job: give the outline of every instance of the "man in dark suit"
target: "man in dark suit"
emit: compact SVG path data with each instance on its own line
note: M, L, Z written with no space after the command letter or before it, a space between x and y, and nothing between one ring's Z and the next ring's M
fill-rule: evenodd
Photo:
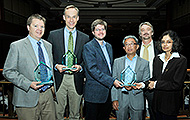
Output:
M139 26L139 37L142 41L141 45L140 43L140 48L141 49L137 50L137 54L141 57L148 61L149 61L150 73L150 77L152 77L153 60L155 56L157 56L159 54L159 50L156 48L156 44L157 44L152 38L154 33L153 26L148 22L142 22ZM146 98L148 102L148 106L147 106L149 111L150 117L151 120L155 120L155 116L154 112L152 108L153 92L153 90L150 90L146 89L145 92L145 98Z
M28 18L27 23L27 28L29 32L28 36L20 40L11 43L9 52L6 59L3 71L3 74L5 78L14 84L13 99L12 103L16 108L17 115L19 120L55 120L55 108L53 99L53 95L51 89L46 89L47 85L43 86L44 85L37 85L41 83L42 82L38 82L35 80L35 76L34 71L40 62L41 64L41 60L43 57L43 62L48 66L53 69L53 65L52 46L50 43L45 40L44 41L41 37L43 36L45 29L45 22L46 22L45 18L38 14L33 14ZM45 88L44 91L39 92L41 88Z
M109 116L111 109L111 100L110 91L112 86L114 85L117 87L121 87L121 82L112 77L111 78L112 72L113 57L112 52L112 46L108 43L104 41L104 37L106 36L107 23L100 19L96 19L91 25L91 30L94 36L93 40L84 45L83 57L84 61L85 69L86 80L85 87L84 96L86 108L85 110L86 114L86 116L85 120L109 120Z
M69 119L79 119L80 116L79 111L81 100L81 99L83 92L84 73L83 70L83 61L82 57L83 47L84 44L89 41L89 36L77 30L76 31L76 26L77 22L79 19L79 12L78 8L73 5L70 5L65 8L63 19L65 20L66 26L63 28L51 31L49 35L48 40L52 44L53 48L53 54L55 70L55 78L57 90L57 95L58 105L56 102L56 114L57 120L62 120L64 117L65 108L67 104L67 97L69 101ZM75 68L75 69L68 71L63 70L63 68L67 68L68 64L64 65L62 63L62 58L64 54L68 52L68 50L73 51L77 58L77 64L75 64L71 67ZM70 40L72 41L72 45L71 45L69 41ZM70 45L74 48L70 49Z

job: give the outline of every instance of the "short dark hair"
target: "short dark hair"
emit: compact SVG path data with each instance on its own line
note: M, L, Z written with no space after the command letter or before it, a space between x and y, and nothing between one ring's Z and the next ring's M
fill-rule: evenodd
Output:
M67 5L69 6L66 6L64 10L63 15L65 15L65 11L71 8L74 8L77 12L78 17L79 15L79 10L76 6L72 5Z
M98 24L103 25L104 25L106 31L107 29L107 23L101 19L96 19L96 20L92 22L91 27L91 31L94 31L95 28Z
M38 19L43 21L45 25L46 21L46 19L39 14L32 14L27 20L27 25L31 26L29 25L31 24L33 19Z
M161 51L163 51L161 47L161 41L163 37L163 36L168 35L169 35L172 40L173 40L172 51L173 52L180 52L182 49L183 43L182 45L181 40L178 36L177 33L171 30L168 30L164 32L159 38L158 45L158 49Z

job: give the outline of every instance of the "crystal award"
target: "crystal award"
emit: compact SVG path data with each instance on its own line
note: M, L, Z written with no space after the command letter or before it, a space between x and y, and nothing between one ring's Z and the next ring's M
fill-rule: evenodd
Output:
M124 69L121 73L121 82L123 82L123 86L137 86L135 85L134 84L136 80L136 72L133 70L132 69L129 65L128 67Z
M64 54L62 58L62 64L66 66L67 66L67 68L63 68L63 70L73 70L77 68L74 68L70 67L77 64L77 58L75 54L69 50L68 49L67 53ZM70 65L69 66L69 64L70 64Z
M37 66L34 71L35 79L36 81L40 82L40 81L42 82L38 85L47 84L52 84L53 83L52 76L53 76L52 69L47 65L43 62L41 61Z

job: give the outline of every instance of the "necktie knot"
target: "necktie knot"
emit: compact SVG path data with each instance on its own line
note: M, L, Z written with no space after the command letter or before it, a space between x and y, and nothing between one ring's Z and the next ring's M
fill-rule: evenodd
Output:
M142 45L146 48L147 48L151 45L149 44L147 45Z
M147 45L142 45L144 46L143 57L144 59L148 61L149 59L149 54L148 47L151 45L149 44Z
M69 34L72 35L72 32L70 30Z
M41 42L39 41L36 43L40 46L41 46Z

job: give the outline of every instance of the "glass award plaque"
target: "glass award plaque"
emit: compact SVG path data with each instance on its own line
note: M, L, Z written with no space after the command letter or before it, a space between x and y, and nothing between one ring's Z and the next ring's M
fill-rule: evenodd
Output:
M52 74L52 69L44 63L42 62L40 62L39 65L38 64L34 71L35 76L35 80L39 82L41 81L42 82L38 85L47 84L52 84L53 83L52 79L53 73Z
M124 69L121 73L121 82L123 82L123 86L137 86L133 84L136 82L136 72L133 70L132 69L129 65L128 67Z
M64 68L62 69L67 71L68 70L73 70L77 68L72 68L72 66L77 64L77 58L75 54L69 50L68 49L67 53L64 54L62 58L62 64L68 67L66 68Z

